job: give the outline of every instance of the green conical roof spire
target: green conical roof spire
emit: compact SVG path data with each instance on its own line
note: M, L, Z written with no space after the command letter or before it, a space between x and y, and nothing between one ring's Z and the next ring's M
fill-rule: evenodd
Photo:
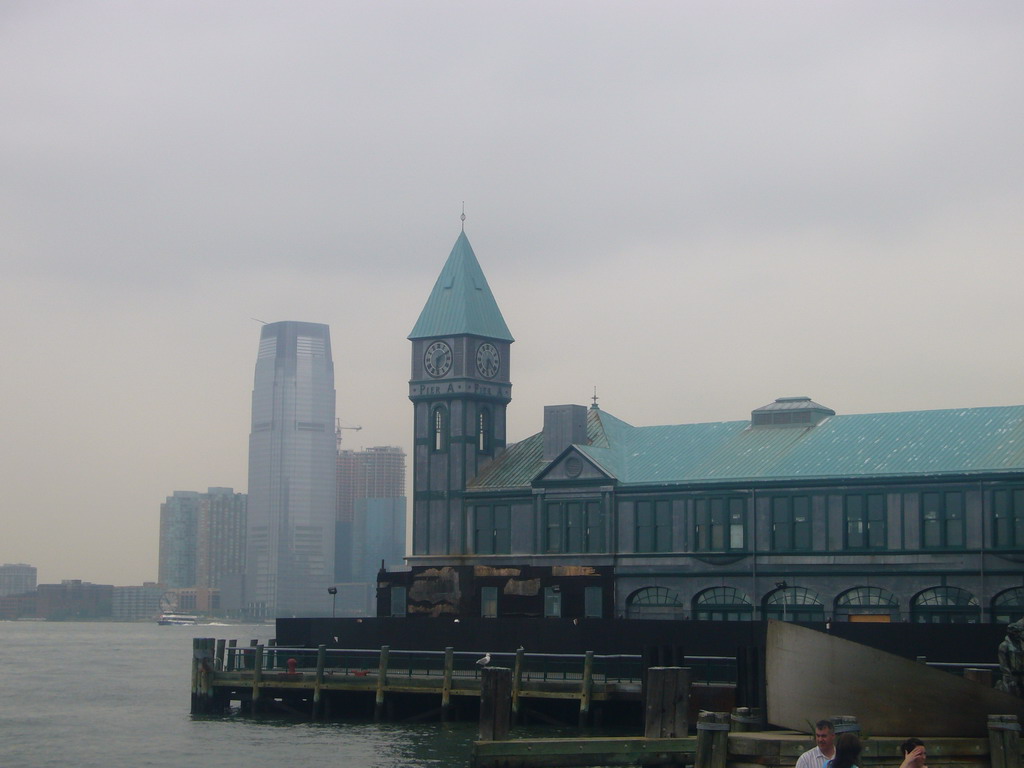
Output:
M468 334L511 342L514 341L499 309L466 235L463 231L457 240L439 277L408 339L413 339Z

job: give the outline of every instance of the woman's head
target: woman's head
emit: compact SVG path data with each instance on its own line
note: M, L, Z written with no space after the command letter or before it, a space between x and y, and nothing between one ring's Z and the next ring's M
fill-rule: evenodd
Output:
M855 765L861 751L861 743L859 738L854 732L846 732L839 734L836 738L835 745L836 753L832 764L833 768L850 768Z
M901 752L906 755L913 751L917 747L923 747L924 743L920 738L912 737L901 743L900 748Z

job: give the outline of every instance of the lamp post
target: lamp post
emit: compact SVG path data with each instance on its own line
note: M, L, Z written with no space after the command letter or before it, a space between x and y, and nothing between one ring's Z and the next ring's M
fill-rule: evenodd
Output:
M332 619L335 618L336 598L338 590L336 586L332 586L327 589L328 593L332 596Z

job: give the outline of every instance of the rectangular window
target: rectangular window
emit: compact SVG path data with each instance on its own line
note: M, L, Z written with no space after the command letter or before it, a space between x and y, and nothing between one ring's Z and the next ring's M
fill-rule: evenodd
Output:
M810 498L805 496L788 497L780 496L772 499L772 549L778 551L806 551L811 549L811 529Z
M475 518L476 538L475 551L479 554L494 554L494 521L493 508L489 506L475 506Z
M603 513L601 502L594 502L586 503L586 552L599 553L606 551L605 538L605 517Z
M559 586L549 587L544 588L544 616L547 618L560 618L562 614L561 605L561 594Z
M887 547L885 498L884 494L855 494L844 496L844 503L846 542L845 546L849 549L883 549Z
M494 550L495 554L509 554L511 551L511 522L510 507L507 505L498 505L494 507Z
M586 586L584 595L585 599L584 614L584 618L602 618L603 614L602 605L603 592L601 587L595 586Z
M1002 548L1024 547L1024 489L993 490L992 499L994 522L994 546Z
M506 554L510 553L511 534L510 529L510 509L508 505L476 505L474 509L474 551L478 554Z
M962 547L964 543L964 498L962 492L948 492L944 493L928 492L921 495L921 517L922 539L924 548L951 548Z
M390 610L391 617L405 617L407 613L407 608L406 587L394 586L390 590L391 603Z
M638 501L636 505L636 552L649 552L654 550L654 504L649 501Z
M496 618L498 614L498 588L491 586L485 586L481 588L481 616L484 618Z
M562 504L546 504L546 514L545 551L551 553L563 552L562 533L563 524L562 521Z
M605 551L605 522L601 504L597 501L569 501L545 503L545 552L553 552L580 553Z
M694 533L695 551L716 551L741 550L744 546L744 500L740 498L697 498L694 504Z
M571 553L580 553L584 551L584 538L585 532L583 514L583 505L579 502L570 502L565 505L566 515L566 547L565 551Z
M673 540L672 533L672 503L668 500L659 500L655 501L638 501L636 505L636 552L667 552L672 551Z

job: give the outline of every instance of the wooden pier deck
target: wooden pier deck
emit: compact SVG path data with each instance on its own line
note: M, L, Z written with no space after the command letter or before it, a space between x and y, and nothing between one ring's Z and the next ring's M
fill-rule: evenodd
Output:
M379 720L388 714L389 705L397 697L420 697L414 708L423 716L440 712L442 718L458 698L480 699L482 653L456 652L452 647L439 652L380 649L316 649L253 645L240 648L234 641L195 639L192 680L192 713L224 712L235 701L245 713L276 709L313 718L351 711L352 701L367 714ZM581 719L586 719L595 703L641 701L642 660L638 655L491 654L490 665L512 668L512 712L517 712L533 700L561 700L577 704ZM372 702L372 712L365 712L368 697Z

